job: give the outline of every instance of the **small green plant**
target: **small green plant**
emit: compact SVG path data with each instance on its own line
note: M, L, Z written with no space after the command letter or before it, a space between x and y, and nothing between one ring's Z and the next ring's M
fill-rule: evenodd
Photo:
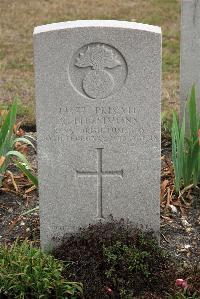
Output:
M76 234L66 234L63 238L61 245L53 251L54 256L65 261L72 261L67 271L63 274L68 279L77 281L81 281L84 285L84 292L85 298L93 298L97 299L108 298L117 298L126 299L138 297L148 292L152 293L163 294L173 287L173 283L175 279L175 262L158 245L155 236L152 232L143 232L132 223L123 219L115 221L111 215L110 221L96 223L80 229Z
M62 274L65 264L57 260L53 256L44 253L39 249L32 246L25 240L21 245L18 245L16 241L11 247L0 245L0 297L3 296L6 298L25 299L40 298L47 299L51 298L60 299L69 298L74 299L82 297L82 284L73 282L69 282L63 279Z
M194 293L195 294L190 295L187 290L182 291L184 292L177 292L173 295L168 294L166 299L198 299L200 298L198 294Z
M120 294L120 298L129 299L127 298L132 298L134 291L132 285L129 286L129 281L131 281L134 276L140 277L141 280L146 279L151 275L150 262L149 264L150 258L150 252L147 251L141 248L143 245L145 248L146 242L142 234L138 238L138 246L130 245L125 244L119 241L108 247L104 246L103 251L104 256L109 269L105 273L106 277L111 280L114 287L115 288L119 289ZM147 243L153 248L154 244Z
M195 291L194 288L195 285L191 286L193 285L188 284L188 283L187 279L178 278L177 280L176 278L175 287L174 294L168 294L167 292L167 299L199 299L200 297L200 295L198 291ZM191 281L192 277L190 277L191 283L196 281ZM180 290L178 291L177 292L177 287ZM191 273L192 275L194 274L192 273ZM198 292L198 294L196 293Z
M184 113L181 126L179 122L176 112L173 113L172 134L172 159L174 168L175 180L175 188L176 192L179 192L182 186L187 186L191 184L195 186L200 182L200 141L199 137L200 127L200 118L197 113L196 106L196 95L195 88L193 85L191 92L186 111L186 113L188 109L189 115L189 119L190 129L188 134L186 130L186 117Z
M2 186L2 182L4 174L7 169L11 159L14 157L18 159L18 162L15 158L14 162L17 167L30 179L35 186L39 185L37 179L31 172L31 167L24 154L15 149L15 144L26 144L30 145L34 147L32 143L29 139L25 137L17 136L15 132L18 128L16 126L17 105L17 101L15 99L11 106L9 111L0 116L0 187Z

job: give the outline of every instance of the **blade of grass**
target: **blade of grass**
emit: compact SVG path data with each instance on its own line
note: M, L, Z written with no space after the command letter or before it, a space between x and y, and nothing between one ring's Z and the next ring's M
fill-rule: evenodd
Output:
M16 142L20 142L30 145L35 149L35 147L31 141L27 138L23 137L18 137L20 138L16 138L12 141L12 145L13 147Z
M0 134L0 138L2 144L3 143L7 135L7 133L10 137L13 131L13 128L16 121L17 107L16 100L14 100L13 104L11 106L10 110L7 115L3 124L1 128Z
M17 151L12 150L10 151L6 154L6 157L13 156L18 158L30 168L31 168L31 167L28 161L25 156L21 153Z
M190 98L188 102L189 117L190 127L190 134L193 141L196 139L197 131L197 120L196 103L196 94L195 87L193 84L192 88Z
M27 167L20 162L19 161L15 161L16 166L22 171L33 184L37 187L38 187L38 181L37 177L33 175L29 169L27 169Z

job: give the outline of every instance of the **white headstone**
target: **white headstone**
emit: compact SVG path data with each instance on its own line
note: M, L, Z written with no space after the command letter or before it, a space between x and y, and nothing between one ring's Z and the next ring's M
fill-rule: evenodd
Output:
M158 234L160 225L159 218L160 160L160 113L161 91L161 31L159 27L129 22L113 21L73 21L36 27L34 33L35 66L38 148L40 212L41 238L42 247L56 246L65 232L74 232L80 227L99 220L105 221L111 214L116 219L127 218L138 225L143 225L144 229L152 229Z
M191 90L192 85L195 84L197 91L197 103L199 113L200 111L200 0L182 0L182 10L181 33L181 64L180 68L181 70L180 95L180 105L181 117L185 108L186 101Z

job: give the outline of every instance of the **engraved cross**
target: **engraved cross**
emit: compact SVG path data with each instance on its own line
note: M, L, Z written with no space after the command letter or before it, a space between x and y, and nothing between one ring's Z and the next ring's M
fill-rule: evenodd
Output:
M96 217L100 219L104 219L103 214L102 193L103 185L102 183L102 180L103 176L118 176L121 178L123 178L123 170L115 171L103 171L102 168L102 154L103 148L97 148L97 171L76 171L76 172L79 177L86 176L96 176L97 178L97 215Z

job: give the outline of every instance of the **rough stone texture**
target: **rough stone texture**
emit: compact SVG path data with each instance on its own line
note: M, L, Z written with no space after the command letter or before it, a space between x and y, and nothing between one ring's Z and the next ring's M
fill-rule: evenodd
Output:
M182 117L185 106L186 101L191 89L192 85L195 84L197 89L197 103L199 113L200 111L200 0L182 0L182 8L181 41L181 66L180 99L180 105L181 117Z
M101 219L103 222L111 214L116 218L128 218L136 224L143 225L144 229L153 229L155 233L159 233L159 197L160 175L160 108L161 86L161 33L160 28L152 26L128 22L114 21L74 21L37 27L34 32L35 71L36 85L39 176L41 239L42 247L56 246L65 232L73 232L80 227Z

